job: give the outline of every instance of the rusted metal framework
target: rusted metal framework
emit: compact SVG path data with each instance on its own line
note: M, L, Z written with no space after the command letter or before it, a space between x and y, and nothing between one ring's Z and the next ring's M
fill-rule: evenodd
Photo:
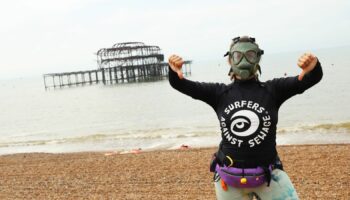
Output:
M157 46L150 46L140 42L129 42L125 43L120 43L114 44L112 48L106 48L100 49L97 53L97 61L99 65L99 68L105 68L123 66L137 66L142 65L142 66L158 64L162 63L164 60L164 56L161 52L161 49Z
M161 49L157 46L146 45L141 42L127 42L123 43L114 44L111 48L101 48L96 54L97 56L98 70L91 70L75 72L56 73L50 74L44 74L44 79L45 89L52 87L54 88L59 87L59 88L67 86L91 84L102 82L104 84L124 83L140 81L157 80L161 79L167 76L168 72L168 63L164 61L164 56L161 52ZM190 67L191 61L185 61L183 68L183 72L186 76L191 73Z

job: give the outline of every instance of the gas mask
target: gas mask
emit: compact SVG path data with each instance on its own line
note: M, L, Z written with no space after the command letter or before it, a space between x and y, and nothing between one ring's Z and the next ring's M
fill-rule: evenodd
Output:
M243 81L249 79L256 74L257 70L261 75L261 70L259 64L260 59L264 52L265 51L261 50L255 42L255 39L246 36L234 38L229 51L224 55L229 57L229 62L231 66L230 73L240 77Z

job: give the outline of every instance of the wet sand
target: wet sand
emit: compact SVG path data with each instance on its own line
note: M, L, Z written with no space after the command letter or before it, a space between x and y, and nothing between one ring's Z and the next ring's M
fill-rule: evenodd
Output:
M201 199L215 199L215 195L212 178L213 174L209 172L209 161L215 148L185 149L179 150L143 152L137 152L126 154L121 154L114 152L94 152L59 154L31 153L0 156L0 199L128 199ZM331 145L311 145L279 146L278 150L286 171L292 180L301 199L337 199L350 200L350 144L335 144Z

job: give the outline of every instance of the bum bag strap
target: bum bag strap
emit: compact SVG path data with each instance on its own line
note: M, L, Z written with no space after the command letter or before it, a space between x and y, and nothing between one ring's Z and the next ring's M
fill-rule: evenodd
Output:
M214 153L212 160L210 164L210 170L211 172L215 172L216 164L219 164L221 166L229 166L233 164L233 159L225 155L223 151L221 151L222 147L222 142L220 142L219 146L218 151Z
M221 166L232 166L234 161L233 160L231 157L225 155L225 153L221 150L222 148L222 143L221 141L218 149L218 150L214 155L217 163Z
M281 161L278 155L277 154L276 159L273 165L273 168L279 169L283 171L284 171L282 162Z
M265 179L266 177L267 186L270 186L271 178L271 173L272 171L271 167L272 169L271 164L269 167L263 166L262 168L264 171Z

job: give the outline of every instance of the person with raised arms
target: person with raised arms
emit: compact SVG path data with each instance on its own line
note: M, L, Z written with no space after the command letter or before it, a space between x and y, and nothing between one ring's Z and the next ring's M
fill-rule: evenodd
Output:
M278 119L278 110L285 101L295 95L302 93L320 81L323 75L321 65L317 58L311 53L305 53L299 59L297 64L301 69L301 73L297 76L277 78L262 83L257 77L261 70L259 63L264 51L260 49L254 38L245 36L234 38L226 54L230 68L229 74L232 84L196 82L184 78L181 70L184 60L178 55L169 56L169 82L173 88L195 99L203 101L213 108L219 121L222 139L217 152L213 156L210 167L210 171L214 172L214 182L217 200L228 200L251 199L255 198L264 200L277 199L298 199L297 193L288 175L283 169L276 147L276 130Z

